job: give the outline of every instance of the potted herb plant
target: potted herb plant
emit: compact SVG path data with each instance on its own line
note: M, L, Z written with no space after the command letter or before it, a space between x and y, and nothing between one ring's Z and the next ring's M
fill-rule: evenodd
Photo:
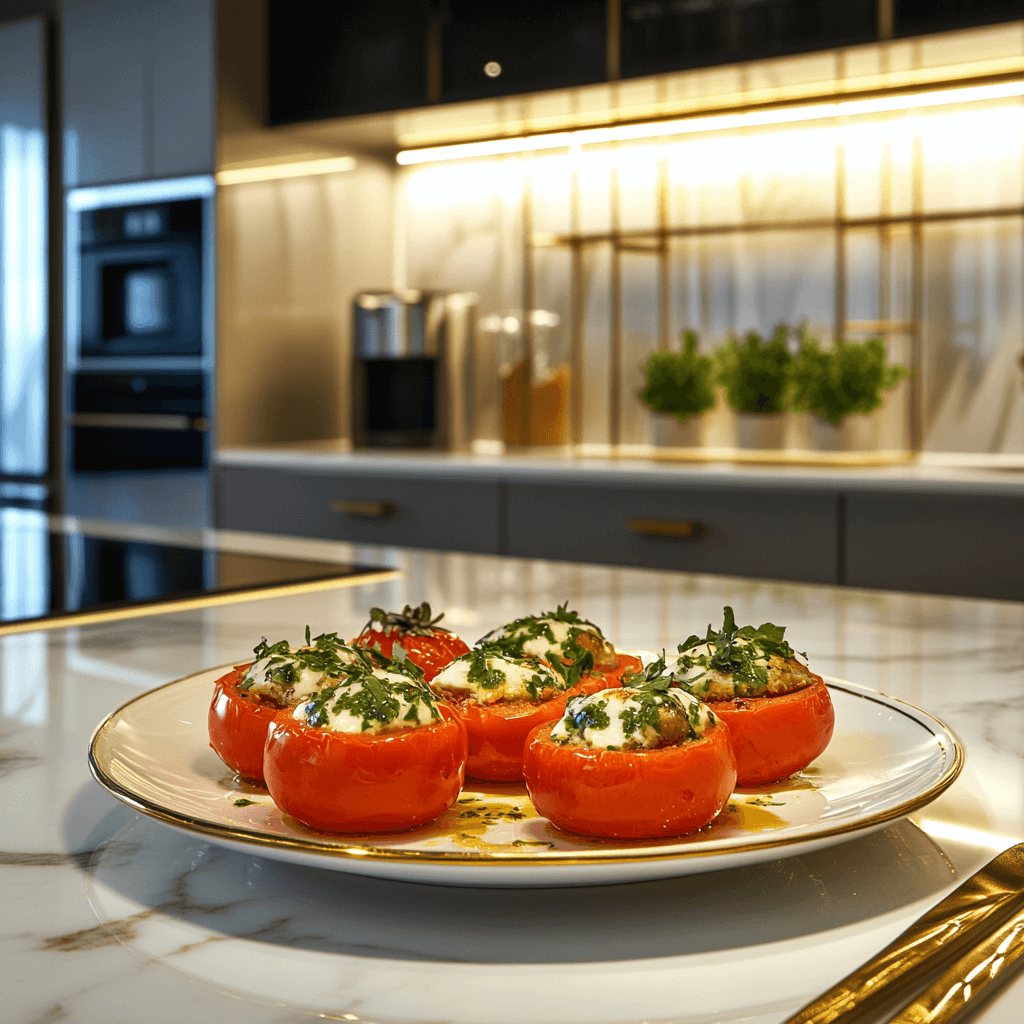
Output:
M908 367L888 362L885 343L878 337L859 342L847 341L826 350L816 338L804 335L792 368L793 389L792 402L795 409L812 413L811 442L813 447L823 450L840 450L855 447L877 447L877 436L872 440L863 439L867 431L862 429L860 444L856 438L858 419L862 427L868 422L862 419L882 406L884 393L912 374Z
M787 329L781 325L767 342L756 332L750 331L742 343L734 336L716 350L719 382L723 385L728 403L737 414L738 444L745 448L779 448L783 446L791 367L794 358L787 347Z
M688 329L682 334L682 351L655 350L650 356L645 366L646 384L641 394L642 401L655 413L654 422L655 444L682 447L698 447L703 441L703 414L716 406L714 359L710 355L698 354L696 334Z

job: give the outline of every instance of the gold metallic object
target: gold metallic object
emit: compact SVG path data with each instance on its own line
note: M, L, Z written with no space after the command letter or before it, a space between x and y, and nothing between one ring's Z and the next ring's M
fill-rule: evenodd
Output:
M698 521L685 521L653 519L631 518L626 520L626 529L631 533L643 536L654 536L696 540L703 536L707 531L705 525Z
M366 501L339 499L331 501L330 506L332 511L365 518L385 518L392 515L396 512L396 507L393 503L386 501Z
M134 618L175 613L192 610L260 600L377 583L401 578L401 570L383 570L359 575L320 579L306 582L257 587L242 591L230 591L203 596L153 602L103 610L57 614L48 617L18 621L0 625L0 636L21 633L105 623Z
M1018 913L984 941L961 958L917 999L892 1020L891 1024L950 1024L965 1018L1024 964L1024 913Z
M783 1024L849 1024L869 1018L886 1004L908 997L938 971L948 968L941 978L900 1015L893 1019L894 1024L935 1024L954 1020L980 989L1006 976L1024 949L1024 844L1019 844L998 855L924 915L873 958L787 1020ZM979 942L989 932L991 937Z

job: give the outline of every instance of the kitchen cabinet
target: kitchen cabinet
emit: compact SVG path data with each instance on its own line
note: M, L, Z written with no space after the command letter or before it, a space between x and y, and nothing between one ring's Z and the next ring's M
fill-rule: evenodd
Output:
M237 450L216 456L217 526L251 531L437 549L904 591L1024 600L1024 485L1014 474L967 475L910 469L786 475L768 467L731 473L681 467L671 473L634 464L595 468L583 462L480 460L441 455L401 456L394 463L358 453L321 454L311 461L296 453Z
M269 0L267 7L267 67L268 121L275 126L331 117L424 105L428 102L428 54L431 20L435 5L429 0L379 0L371 4L338 4Z
M1019 600L1024 599L1024 497L881 493L851 493L845 498L845 582L851 586Z
M475 0L447 0L442 18L441 100L464 100L600 82L606 77L607 48L606 35L607 0L564 0L556 5L547 0L494 0L484 5Z
M561 484L513 482L508 489L508 553L512 555L823 583L837 583L837 495L811 491L693 487L682 484L617 488L573 483Z
M279 469L220 467L216 476L215 505L217 523L224 528L377 545L395 545L483 553L499 552L504 546L502 535L502 487L494 480L423 478L386 475L346 475Z
M215 99L213 0L175 0L174 4L157 0L78 0L63 7L63 105L65 128L65 182L69 187L214 172L214 121Z
M877 34L876 0L621 0L621 71L624 78L693 66L729 62L763 56L823 48L873 40Z

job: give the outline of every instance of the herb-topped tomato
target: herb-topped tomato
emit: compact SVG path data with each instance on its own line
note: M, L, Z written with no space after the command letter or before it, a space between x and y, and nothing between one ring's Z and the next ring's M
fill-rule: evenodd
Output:
M705 637L691 636L679 648L673 671L676 684L708 704L729 727L738 764L738 781L740 786L754 786L779 781L806 767L826 749L834 729L834 712L828 691L821 677L811 672L784 638L785 628L771 624L737 627L732 609L726 606L721 632L709 626Z
M355 663L371 667L378 662L374 653L352 647L342 642L335 633L323 634L312 640L307 626L305 646L293 649L285 639L271 645L264 638L254 650L255 661L247 666L241 666L217 680L208 716L208 724L211 746L227 766L244 778L263 782L263 751L270 724L281 709L294 707L311 696L329 680L342 677Z
M269 730L264 756L264 773L268 789L278 808L314 829L339 832L395 831L420 825L435 819L456 801L463 783L467 748L466 729L455 713L436 699L417 668L406 665L401 671L358 667L292 710L280 711Z
M566 700L576 694L602 688L606 684L600 676L590 676L571 686L563 675L555 673L544 661L506 656L497 644L486 643L455 660L434 678L431 686L449 699L466 724L469 738L467 773L471 777L489 780L510 781L522 778L522 764L524 745L529 734L537 725L558 719L564 712Z
M638 671L641 666L639 659L626 655L620 655L604 637L599 627L569 609L565 603L552 612L521 618L507 624L482 640L512 659L537 659L543 661L562 677L568 687L576 685L587 674L600 674L608 686L620 680L625 672Z
M649 667L637 684L569 699L563 718L533 730L524 753L524 778L536 810L559 828L587 835L620 838L654 838L678 835L708 825L726 804L736 782L736 762L729 740L728 728L704 705L677 687L662 660Z
M443 617L443 613L432 618L430 605L424 602L416 608L406 605L400 613L390 612L377 608L370 609L370 620L357 637L352 641L353 645L376 650L389 659L393 658L393 647L397 643L413 663L421 668L428 683L446 665L469 650L468 645L453 633L436 625Z

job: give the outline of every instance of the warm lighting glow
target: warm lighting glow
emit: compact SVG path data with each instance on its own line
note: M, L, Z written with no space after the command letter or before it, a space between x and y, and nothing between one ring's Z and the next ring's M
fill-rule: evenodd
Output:
M734 130L842 117L850 117L1024 96L1024 79L1006 82L869 98L765 109L739 113L694 116L685 118L488 140L400 151L396 156L397 164L407 165L486 156L506 155L587 145L599 145L617 142L718 131Z
M1000 835L986 831L928 818L916 818L916 822L925 833L936 839L946 839L971 845L985 847L999 851L1009 848L1019 842L1019 838Z
M216 181L222 185L236 184L299 177L320 175L353 170L358 162L352 155L296 161L287 163L234 168L222 170L216 173Z

